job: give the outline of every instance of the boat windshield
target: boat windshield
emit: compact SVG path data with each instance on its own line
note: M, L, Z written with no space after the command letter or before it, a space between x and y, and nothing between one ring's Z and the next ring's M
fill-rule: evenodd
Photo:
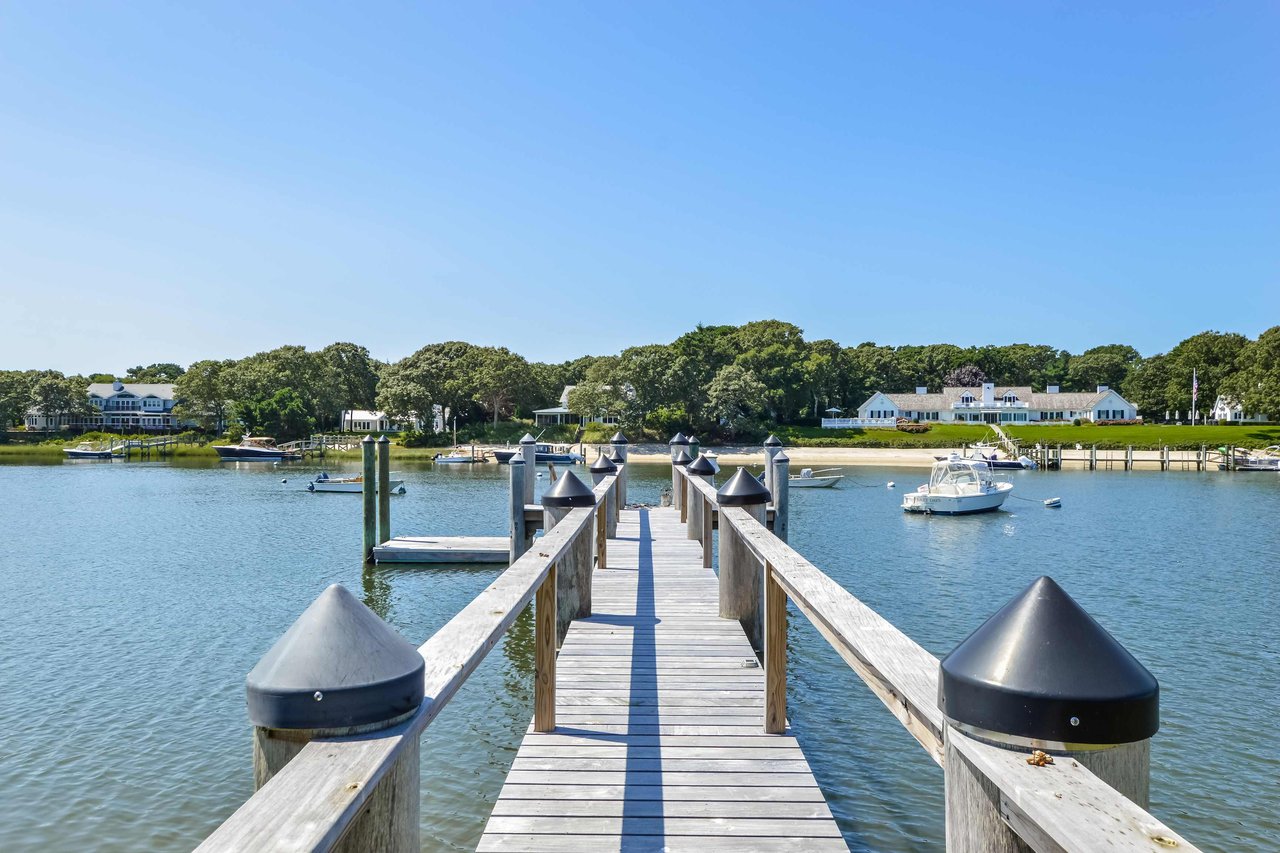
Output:
M983 485L990 483L991 479L990 468L985 462L967 462L949 461L940 463L934 466L930 482L930 487L945 485L961 486L970 484Z

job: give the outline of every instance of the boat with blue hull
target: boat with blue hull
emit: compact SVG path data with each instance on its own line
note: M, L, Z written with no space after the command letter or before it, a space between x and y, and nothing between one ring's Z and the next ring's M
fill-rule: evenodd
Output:
M301 460L301 454L276 447L274 439L267 437L255 437L245 436L238 445L214 445L213 448L218 454L221 461L280 461Z

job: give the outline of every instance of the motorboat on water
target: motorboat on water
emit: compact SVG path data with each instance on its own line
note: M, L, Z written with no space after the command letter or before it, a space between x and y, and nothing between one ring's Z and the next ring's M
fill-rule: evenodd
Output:
M521 452L517 449L512 449L506 450L494 449L490 451L493 455L496 461L500 464L509 464L511 459Z
M458 447L448 454L437 453L433 457L433 461L437 464L471 464L485 461L484 455L476 456L472 449L466 449Z
M1259 450L1247 450L1243 448L1234 448L1234 453L1228 447L1219 447L1218 470L1259 471L1280 472L1280 444Z
M238 445L214 445L213 447L222 461L275 461L298 460L302 458L300 453L275 447L274 438L245 436Z
M89 442L81 442L74 448L64 448L63 451L69 459L105 459L118 458L124 454L113 452L110 448L104 449L96 446Z
M535 463L573 464L583 462L585 459L581 454L571 451L568 445L536 444Z
M963 458L954 452L947 459L936 462L932 469L929 483L904 496L902 508L906 512L955 515L994 511L1002 505L1013 489L1013 483L995 481L990 467L985 461Z
M986 443L980 442L970 446L966 458L973 458L987 463L988 466L994 470L1034 470L1038 468L1038 464L1031 458L1025 455L1021 455L1016 458L1000 458L996 447ZM934 456L935 460L946 461L950 457Z
M820 469L816 471L810 468L804 468L796 475L789 476L787 485L791 488L828 488L834 486L843 478L844 474L833 474L828 472L838 471L838 468Z
M308 484L308 491L321 492L361 493L363 490L364 480L363 476L347 477L330 477L326 472L322 472ZM392 494L405 494L404 480L393 477L389 481L389 489Z

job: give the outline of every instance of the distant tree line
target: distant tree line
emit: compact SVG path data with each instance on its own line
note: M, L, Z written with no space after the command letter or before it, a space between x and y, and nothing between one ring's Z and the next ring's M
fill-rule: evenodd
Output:
M869 342L847 347L829 339L806 341L799 326L767 319L738 326L699 326L669 343L630 347L615 355L587 356L557 364L531 362L507 349L455 341L430 344L396 363L380 363L362 346L342 341L312 352L301 346L285 346L237 360L201 360L184 369L172 362L133 367L121 379L131 382L174 382L178 416L209 427L230 422L248 431L293 438L315 429L336 429L343 409L382 409L395 418L430 417L435 404L446 408L464 425L531 416L534 409L555 405L564 386L573 385L568 407L577 414L617 416L625 430L659 436L689 428L703 435L748 436L777 423L816 421L830 407L853 410L876 390L895 391L981 383L1092 392L1099 384L1116 388L1150 420L1190 411L1192 368L1199 378L1199 409L1203 415L1221 393L1241 403L1248 412L1280 417L1280 325L1251 340L1240 334L1206 331L1184 340L1168 352L1145 358L1124 343L1098 346L1077 354L1045 345L1019 344L965 348L949 344L892 347ZM87 409L85 389L90 381L113 381L114 375L65 376L54 371L0 371L0 423L16 424L31 407L48 416L83 414Z

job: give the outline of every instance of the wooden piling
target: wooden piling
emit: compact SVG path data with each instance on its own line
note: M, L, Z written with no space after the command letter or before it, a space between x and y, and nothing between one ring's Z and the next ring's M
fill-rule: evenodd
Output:
M520 452L525 465L524 504L533 504L535 495L535 482L537 478L536 455L536 441L532 435L525 433L520 442Z
M609 441L615 458L611 459L619 466L617 486L615 486L618 508L626 507L628 477L627 473L628 447L629 441L622 432L618 431Z
M1125 462L1125 471L1133 470L1133 449L1132 444L1126 447Z
M387 435L382 435L377 442L378 470L377 484L378 494L378 530L377 545L391 540L390 499L391 495L390 478L390 451L391 443Z
M371 435L366 435L361 443L362 453L363 541L362 555L365 562L372 561L373 550L377 544L377 507L375 441Z
M528 542L525 515L525 479L529 474L529 469L522 457L514 455L509 461L509 503L510 515L509 536L510 540L509 551L509 563L513 564L528 550Z
M764 469L764 478L763 483L766 489L772 494L773 490L773 467L772 463L775 456L781 451L783 446L781 441L776 436L771 434L764 442L763 447L765 456Z
M775 512L773 530L775 536L785 543L788 539L789 525L789 457L781 451L773 457L774 487L772 493L773 503Z
M777 580L772 565L765 563L763 570L765 622L764 633L764 662L765 690L763 730L771 734L783 734L786 728L786 678L787 660L786 647L787 625L786 593Z

